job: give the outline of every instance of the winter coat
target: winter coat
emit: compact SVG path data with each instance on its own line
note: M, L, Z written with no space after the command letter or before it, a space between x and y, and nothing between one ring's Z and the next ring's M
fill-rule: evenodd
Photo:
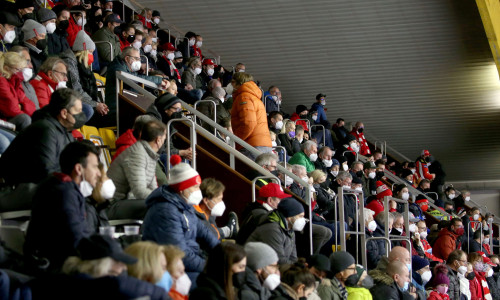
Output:
M346 287L348 294L347 300L371 300L373 299L371 294L369 290L365 288L361 287Z
M195 213L199 220L201 224L205 226L220 240L224 237L223 233L217 226L215 222L215 217L211 216L209 216L203 211L199 205L194 205Z
M156 103L157 104L156 100L155 102L150 105L146 111L146 114L150 115L154 117L165 124L166 124L175 116L174 114L170 117L165 114L166 113L161 114L157 108L155 104ZM170 154L173 155L175 154L179 154L179 150L176 147L176 135L177 131L173 125L172 123L170 126L170 137L167 136L168 139L170 139ZM164 148L163 147L160 151L161 154L163 150L164 152ZM166 142L164 146L165 148L166 146Z
M420 157L415 161L416 169L416 171L414 175L414 176L417 180L415 181L419 182L420 180L426 178L424 179L432 180L433 178L428 169L428 167L427 163L424 158Z
M302 151L293 155L290 159L288 163L293 165L294 164L302 165L302 166L306 167L307 174L315 170L315 168L314 164L309 158L303 151Z
M381 239L379 240L368 240L366 243L367 263L368 270L375 269L379 262L382 257L386 255L386 242ZM376 230L372 233L365 228L365 234L369 237L386 237L382 226L377 222L377 226Z
M281 283L276 289L275 288L272 292L271 300L299 300L299 298L296 292L288 285L282 282Z
M70 49L70 47L68 43L67 38L68 35L66 31L58 28L57 27L53 34L47 34L47 40L48 54L51 55L57 55L68 49Z
M82 30L82 26L78 26L75 22L74 18L70 17L69 22L69 26L67 30L68 35L67 38L68 43L70 47L73 47L76 37L78 33L78 32Z
M414 299L410 294L401 291L392 277L391 277L384 271L383 271L377 269L370 272L370 274L373 278L376 285L370 289L370 291L373 297L373 300L389 300L406 299L410 300Z
M446 294L440 294L436 291L432 291L427 299L430 300L448 300L451 298Z
M448 292L447 292L450 297L451 300L460 300L462 295L460 291L460 282L458 277L457 272L452 269L451 269L449 265L446 265L448 271L447 275L450 281L450 282L448 286Z
M192 89L197 89L197 79L196 79L198 75L196 75L194 71L191 67L187 67L182 74L181 79L183 85L185 85L189 84L194 88Z
M491 295L492 299L500 299L500 297L498 287L496 282L493 276L489 276L491 277L486 277L486 281L489 288L489 291Z
M425 216L422 210L418 204L414 203L410 203L409 206L409 211L413 213L414 217L419 219L421 220L425 220Z
M471 296L471 300L483 300L483 295L482 288L480 284L480 282L478 278L474 278L474 279L469 281L469 287Z
M370 155L371 153L369 146L366 139L364 135L364 133L359 133L354 129L349 133L354 136L359 143L360 145L360 149L359 154L366 156L366 155Z
M172 244L178 246L185 254L183 261L187 272L199 273L204 270L205 262L205 258L200 255L201 251L197 240L204 241L210 249L214 247L219 243L217 238L207 227L200 223L196 216L193 206L186 203L182 197L167 186L165 185L158 188L147 198L146 203L148 210L144 219L143 228L143 240L150 240L160 244Z
M145 140L140 140L127 149L117 158L111 164L107 173L108 177L113 180L116 188L114 199L118 200L127 199L145 199L158 187L155 176L156 164L159 156Z
M311 107L311 110L316 110L318 114L318 116L316 120L315 119L314 124L320 124L322 125L327 129L331 128L331 125L327 119L325 111L324 106L317 102L315 103L313 103Z
M236 240L237 244L244 245L248 238L252 233L261 223L265 221L267 216L272 209L269 206L269 210L262 204L257 201L249 204L245 209L241 217L240 228Z
M124 151L129 147L137 142L137 140L134 136L133 133L133 129L128 129L127 131L120 136L118 138L115 143L117 149L114 156L113 157L113 161Z
M59 161L60 154L67 144L75 140L71 134L59 121L52 117L48 116L33 123L19 134L17 136L0 158L0 175L4 177L10 184L17 184L23 182L29 182L38 183L52 173L60 170Z
M447 228L443 228L439 233L439 235L433 246L433 254L437 257L441 259L446 260L449 254L457 248L456 242L458 237L454 232L452 232Z
M242 84L233 94L233 104L231 112L231 123L234 134L252 146L272 147L272 145L267 122L267 117L264 106L261 100L261 91L257 85L252 81Z
M294 142L293 141L292 137L291 139L288 133L279 133L277 136L278 140L279 139L281 146L285 147L286 152L288 156L292 157L295 153L292 142Z
M57 83L51 79L48 75L40 71L34 79L30 81L31 84L34 88L36 92L40 107L42 108L49 104L52 93L56 90Z
M331 279L323 279L317 289L318 293L318 294L322 300L343 300L343 298L340 290L338 286L339 282L335 277Z
M266 92L264 96L265 96L265 103L266 113L268 113L268 114L274 111L280 111L280 106L276 101L272 99L272 95L267 92Z
M32 116L36 108L35 104L28 98L24 92L22 84L23 81L22 74L13 74L9 80L0 75L0 119L6 120L14 117L23 113Z
M39 102L37 97L36 92L33 86L28 82L26 82L23 80L21 84L22 84L23 90L27 98L31 100L34 104L36 108L36 110L40 109Z
M257 227L250 236L246 242L262 242L267 244L276 251L279 259L279 264L289 264L297 262L297 254L295 242L295 232L287 227L287 221L279 211L273 211L268 216L267 221Z
M25 253L47 258L50 261L52 270L57 270L62 264L66 258L76 254L76 247L81 239L91 235L85 217L86 213L85 208L85 199L81 193L78 186L69 175L59 173L55 173L40 184L33 198L33 208L31 213L31 217L26 236Z
M250 268L246 267L245 271L245 283L241 286L237 286L238 291L237 296L238 294L238 299L245 300L268 300L271 296L271 292L265 287L263 287L261 283L255 274ZM234 286L234 281L233 284Z
M113 61L115 57L121 53L120 46L120 42L118 36L112 32L106 27L103 27L92 35L92 40L95 42L107 42L111 43L112 47L112 53L108 43L96 43L96 47L98 51L99 57L99 61L102 62L109 63Z
M308 123L305 121L301 120L296 122L296 125L300 125L303 126L304 130L309 132ZM290 120L295 121L299 119L301 119L301 118L296 112L294 113L293 113L290 119Z
M223 300L227 299L224 287L220 285L217 281L211 278L210 274L202 273L198 276L197 282L197 287L190 293L189 298L191 300Z
M197 107L198 111L199 111L212 120L214 120L214 115L216 116L215 121L218 125L224 119L230 119L231 117L230 113L226 109L222 104L224 104L220 100L210 96L203 100L211 100L215 102L216 106L216 112L214 112L214 107L212 103L208 102L201 102ZM210 132L213 132L214 128L204 121L200 120L203 127Z
M109 222L106 210L109 206L108 200L103 203L98 203L93 199L88 197L85 202L86 218L87 224L89 229L91 233L99 233L99 227L104 226L109 226Z
M80 70L83 65L77 61L77 59L74 53L71 49L67 49L66 51L60 54L61 59L63 59L67 66L68 77L68 81L67 86L72 89L78 92L82 96L81 100L86 103L95 108L97 104L97 87L95 78L92 71L88 68L83 67L82 71L88 70L88 72L80 72ZM83 86L92 86L92 80L95 89L89 91L90 93L94 92L93 96L89 95Z
M31 60L33 67L33 74L37 74L43 62L47 59L47 55L44 51L40 51L39 49L32 45L25 42L21 44L21 45L28 48L31 59Z

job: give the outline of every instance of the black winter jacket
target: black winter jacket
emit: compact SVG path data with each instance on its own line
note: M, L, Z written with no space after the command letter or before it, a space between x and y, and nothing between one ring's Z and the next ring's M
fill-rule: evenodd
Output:
M69 44L67 40L67 32L58 28L53 32L55 33L51 34L47 34L47 38L48 54L51 55L58 55L66 50L70 48Z

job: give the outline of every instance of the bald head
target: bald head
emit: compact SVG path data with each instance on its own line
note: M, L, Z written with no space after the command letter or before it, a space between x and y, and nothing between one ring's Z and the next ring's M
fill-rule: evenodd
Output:
M411 263L409 251L405 248L400 246L395 246L397 247L392 248L388 258L389 262L393 262L396 261L401 262L405 264L407 264Z
M403 263L398 261L393 261L388 264L387 267L386 271L388 275L389 275L392 277L397 274L401 276L404 276L405 274L409 274L409 271L406 265L406 264Z

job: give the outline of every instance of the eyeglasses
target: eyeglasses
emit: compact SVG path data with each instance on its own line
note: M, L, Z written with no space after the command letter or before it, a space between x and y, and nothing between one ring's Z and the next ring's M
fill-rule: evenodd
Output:
M52 70L53 72L61 74L64 78L68 78L67 75L67 73L61 72L56 70Z
M134 59L134 61L140 61L141 58L140 57L128 56Z

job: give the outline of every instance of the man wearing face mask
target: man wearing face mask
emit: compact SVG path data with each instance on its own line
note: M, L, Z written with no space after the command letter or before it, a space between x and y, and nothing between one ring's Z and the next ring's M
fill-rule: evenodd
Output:
M196 79L197 79L197 86L199 86L203 91L207 91L207 86L210 80L212 80L215 70L216 65L214 63L212 59L204 59L202 63L202 71Z
M90 141L69 143L61 153L59 160L62 172L53 174L39 186L33 198L33 208L29 227L26 234L25 253L47 258L50 263L50 270L58 270L66 258L76 254L76 247L81 239L91 235L85 219L85 198L91 195L92 191L101 175L98 166L98 159L99 151ZM47 202L47 198L52 200Z
M198 57L202 59L203 59L203 57L201 49L203 43L203 39L201 35L196 35L195 38L195 42L193 43L191 38L189 43L190 47L190 56L193 57Z
M173 155L169 161L173 166L169 171L169 179L167 184L160 187L151 194L146 201L148 210L144 219L143 228L143 240L150 240L160 244L173 244L179 247L186 255L183 260L188 275L193 283L205 266L206 259L202 255L198 241L203 242L210 249L215 247L219 242L216 235L200 222L195 212L193 205L199 205L203 198L200 188L201 179L197 171L193 169L190 165L181 162L181 158L177 155Z
M51 57L44 61L44 63L40 67L39 73L35 77L30 83L32 84L35 89L39 103L40 107L44 108L43 107L49 104L52 93L56 90L67 87L66 85L68 78L67 70L67 66L65 62L58 57Z
M282 128L283 128L283 115L278 111L271 111L273 112L269 113L268 120L269 130L274 132L277 134L279 134L280 133Z
M202 67L201 60L197 57L190 57L187 63L187 67L182 74L181 80L184 87L185 92L179 91L181 94L185 94L190 97L185 98L188 103L192 104L197 101L202 99L203 92L197 84L199 82L197 78L202 71Z
M247 240L247 242L262 242L267 244L277 252L279 261L278 259L279 264L289 264L297 261L297 251L295 241L295 231L302 231L308 221L304 217L304 207L296 200L292 198L287 198L280 201L277 209L269 214L266 220L257 227Z
M473 236L474 232L480 228L481 215L479 207L472 207L468 212L467 214L461 217L461 219L464 225L464 241L467 242L467 240L473 239Z
M363 175L363 170L364 166L362 162L360 161L356 161L351 164L350 172L353 177L357 177L361 179L361 178Z
M415 255L412 258L412 284L416 289L417 294L419 300L425 300L426 296L425 285L430 281L432 277L432 273L429 266L430 264L428 260Z
M71 14L71 16L69 20L69 26L67 30L68 35L67 38L68 43L70 47L72 47L77 35L79 31L83 30L84 27L86 23L86 15L85 8L82 6L78 5L70 8Z
M254 280L251 280L251 285L255 293L260 297L257 299L268 299L272 296L270 292L276 289L281 283L278 261L278 256L275 250L265 243L259 242L250 242L245 244L244 248L247 255L247 269L253 272ZM247 280L253 277L247 276ZM241 299L246 299L242 297Z
M215 219L223 215L225 211L226 207L223 201L223 194L225 187L221 182L213 178L208 178L203 180L200 188L203 198L199 205L194 205L197 217L199 218L200 222L212 231L216 235L219 240L235 238L238 232L238 216L233 212L229 212L229 220L226 226L222 227L217 227Z
M42 24L46 28L47 32L47 34L52 34L55 32L56 28L56 20L57 16L56 13L49 9L43 8L42 6L37 12L37 16L38 22ZM48 40L48 35L47 38Z
M161 16L159 11L155 10L153 10L152 13L152 20L151 25L153 30L151 31L155 31L159 29L159 24L161 20Z
M131 25L123 24L120 29L119 27L120 32L118 34L116 31L118 30L115 30L115 34L116 33L119 38L120 42L120 50L122 50L126 48L127 47L131 47L133 42L135 41L135 27Z
M103 27L93 34L92 39L95 42L109 42L112 46L112 50L107 43L100 43L96 44L99 56L99 61L102 68L110 63L120 54L121 50L120 46L120 41L119 37L115 34L115 30L119 28L119 27L123 22L117 14L110 14L105 18Z
M69 27L70 11L62 5L60 5L53 8L52 12L56 13L56 18L55 23L56 27L54 33L48 33L47 38L47 46L49 55L57 55L70 48L67 39L68 34L67 30Z
M0 43L1 51L4 52L8 51L16 38L16 31L17 27L21 26L22 24L14 14L4 11L0 11Z
M306 120L308 120L308 110L306 106L304 105L296 105L296 110L292 115L290 119L291 120L295 122L295 124L303 126L303 127L305 131L309 131L308 124Z
M216 115L215 113L213 104L209 102L203 102L198 105L197 109L212 120L214 120L214 116L216 118L216 122L218 123L227 118L231 118L230 113L226 109L223 104L225 100L225 96L226 92L222 87L215 87L212 91L210 96L204 100L210 100L215 102L216 106ZM213 127L212 127L205 122L200 120L203 127L210 132L214 131Z
M308 141L302 144L302 151L294 154L289 161L290 164L297 164L306 167L306 171L309 173L315 170L314 162L318 159L317 150L317 144L312 141Z
M433 254L437 257L444 260L448 260L448 255L454 250L460 247L461 242L459 238L464 234L464 227L461 220L457 218L453 218L450 222L449 228L443 228L439 233L439 235L433 246Z
M357 274L354 257L350 253L343 251L337 251L330 255L329 259L330 261L330 269L333 276L332 279L326 279L321 282L317 289L318 290L318 294L322 300L346 300L348 297L348 293L346 289L346 283L349 277Z
M270 86L267 91L264 95L265 99L266 113L269 113L273 111L280 111L281 103L281 93L278 87L276 86Z
M383 273L379 271L371 273L376 285L370 289L374 300L397 299L414 299L417 298L408 293L410 280L408 267L403 262L395 261L388 264L387 269L387 273Z
M429 180L433 180L434 179L436 175L430 173L428 167L428 163L430 162L430 158L431 154L428 150L422 150L421 156L417 158L415 162L416 168L415 177L417 182L424 178Z
M359 150L359 147L356 140L355 141L355 137L349 134L346 138L345 140L345 144L336 151L336 156L338 160L340 157L344 157L347 161L348 166L349 165L356 161L356 156Z
M34 1L32 0L22 0L18 1L15 1L14 7L16 11L12 11L12 13L16 14L17 20L21 25L21 26L17 26L15 30L16 32L16 38L12 44L16 44L20 41L22 41L22 36L21 27L24 23L27 20L31 20L36 21L36 15L34 11ZM19 40L17 39L19 36Z
M421 220L425 220L425 217L424 212L428 211L429 207L429 203L427 198L423 195L419 194L416 198L414 203L410 203L409 206L409 211L413 213L415 217Z
M46 34L46 28L42 25L32 20L26 20L22 28L23 37L23 41L22 46L28 47L31 58L33 66L33 70L34 74L37 74L42 63L47 59L47 55L45 53L45 49L47 45Z
M371 154L368 144L363 132L364 128L364 124L363 123L358 121L353 128L353 130L349 133L354 136L359 143L360 144L360 148L359 153L362 155L366 156Z
M328 170L332 167L333 163L333 157L334 153L330 147L325 146L321 148L320 148L318 152L318 157L319 159L314 162L315 168L315 169L320 170L321 170L327 174L328 174ZM327 178L326 185L327 186L329 186L330 181Z
M367 197L371 195L376 194L376 165L372 162L368 161L364 163L363 168L363 175L361 178L363 185L363 192L365 197Z
M162 122L154 120L146 123L142 129L140 140L128 148L115 159L110 166L108 172L108 176L112 179L116 186L116 191L114 194L114 201L107 212L110 219L141 219L145 216L146 207L144 199L146 199L158 186L155 175L156 165L159 156L158 152L165 142L166 136L166 128Z
M427 232L427 227L425 221L420 220L422 221L417 222L417 231L419 235L419 239L422 244L423 250L427 259L432 261L443 262L443 260L439 258L438 258L432 254L432 248L427 240L428 233Z
M82 103L79 96L75 91L68 89L63 89L53 92L49 105L35 113L36 117L34 122L20 134L15 139L4 153L0 159L0 170L9 170L0 174L8 183L13 185L21 183L38 183L43 180L46 176L54 172L58 172L60 168L58 161L61 152L66 145L74 140L70 132L71 130L80 128L86 120L85 115L82 111Z

